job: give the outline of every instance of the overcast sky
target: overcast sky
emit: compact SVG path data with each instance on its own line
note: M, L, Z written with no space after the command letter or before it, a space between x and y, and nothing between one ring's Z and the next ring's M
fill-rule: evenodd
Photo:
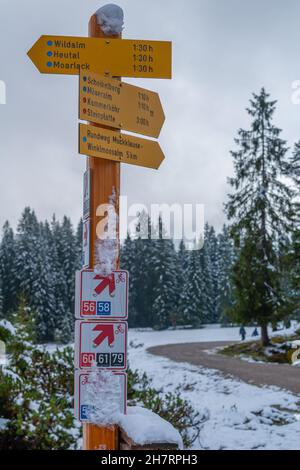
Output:
M121 193L129 197L130 202L204 203L206 221L219 228L225 220L222 207L228 191L226 180L233 170L229 151L233 146L233 139L239 127L247 126L248 120L245 110L252 92L258 92L263 85L278 102L276 124L284 130L283 135L291 145L300 138L300 105L291 104L292 82L300 78L300 0L133 0L121 0L116 3L123 8L125 17L124 38L166 40L173 41L173 80L126 79L126 81L159 92L166 116L166 121L159 139L166 157L164 162L158 171L123 164ZM97 0L0 0L0 80L5 80L7 87L7 105L0 105L0 198L1 204L0 225L8 218L14 226L26 204L32 206L40 218L51 218L54 211L59 217L67 213L76 224L82 214L82 174L85 167L85 157L78 154L77 146L78 102L78 78L74 76L41 75L25 54L42 34L86 36L89 17L105 3Z

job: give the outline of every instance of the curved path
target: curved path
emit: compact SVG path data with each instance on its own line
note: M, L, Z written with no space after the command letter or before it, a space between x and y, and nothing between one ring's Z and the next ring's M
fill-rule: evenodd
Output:
M220 341L218 342L186 343L180 344L173 344L151 347L146 350L152 354L165 357L177 362L187 362L191 364L211 369L215 369L221 372L225 375L240 379L247 383L260 386L266 385L271 386L276 386L290 391L296 394L300 394L300 367L295 367L283 364L272 364L250 363L240 359L221 355L222 354L204 352L219 347L224 347L234 342L228 342Z

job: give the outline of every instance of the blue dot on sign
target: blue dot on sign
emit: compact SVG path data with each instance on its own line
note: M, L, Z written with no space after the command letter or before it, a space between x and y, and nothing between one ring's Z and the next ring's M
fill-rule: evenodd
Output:
M52 46L53 44L53 43L50 39L47 43L48 46Z
M85 137L83 137L83 142L87 142L87 138Z
M50 67L52 67L52 62L47 62L47 66Z
M86 92L86 87L83 87L83 91Z
M84 75L83 80L86 81L87 79L86 75L85 77Z
M47 54L50 58L53 54L51 51L48 51Z

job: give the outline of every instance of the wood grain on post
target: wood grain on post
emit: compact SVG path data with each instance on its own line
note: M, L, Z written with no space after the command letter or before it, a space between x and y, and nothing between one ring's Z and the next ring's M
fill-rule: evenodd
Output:
M120 163L103 159L88 157L87 165L91 172L90 232L90 245L91 249L90 256L90 268L94 268L95 262L95 250L97 239L96 228L100 218L96 216L97 207L102 204L108 204L112 195L115 194L115 202L117 215L119 215L120 174ZM118 450L118 426L102 427L92 424L83 424L83 446L84 450ZM97 21L97 16L93 15L89 22L89 37L102 37L119 38L122 36L106 36ZM97 124L89 123L94 126L99 127L111 128ZM117 256L116 265L119 269L119 253ZM118 133L115 129L111 129Z

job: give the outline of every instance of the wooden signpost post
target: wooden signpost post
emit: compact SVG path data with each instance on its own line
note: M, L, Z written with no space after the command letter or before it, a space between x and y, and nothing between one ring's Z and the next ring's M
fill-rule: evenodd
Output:
M99 426L89 422L88 406L85 402L85 392L90 380L91 366L112 371L120 377L119 384L122 395L120 410L126 411L127 322L128 310L128 273L119 269L119 250L116 250L112 273L104 275L95 272L97 242L102 235L95 231L100 220L96 209L103 204L109 204L114 194L115 212L119 217L120 171L120 162L157 169L165 158L157 141L119 133L124 130L155 138L159 136L165 118L158 94L138 87L121 82L121 76L146 78L171 78L171 41L122 40L120 35L106 36L94 14L89 21L89 37L41 36L27 54L41 73L79 75L79 118L90 122L79 125L79 153L87 155L87 169L84 175L83 219L83 254L82 267L87 268L77 274L76 291L76 318L75 363L77 370L75 374L75 416L83 422L83 445L85 450L118 450L118 426Z

